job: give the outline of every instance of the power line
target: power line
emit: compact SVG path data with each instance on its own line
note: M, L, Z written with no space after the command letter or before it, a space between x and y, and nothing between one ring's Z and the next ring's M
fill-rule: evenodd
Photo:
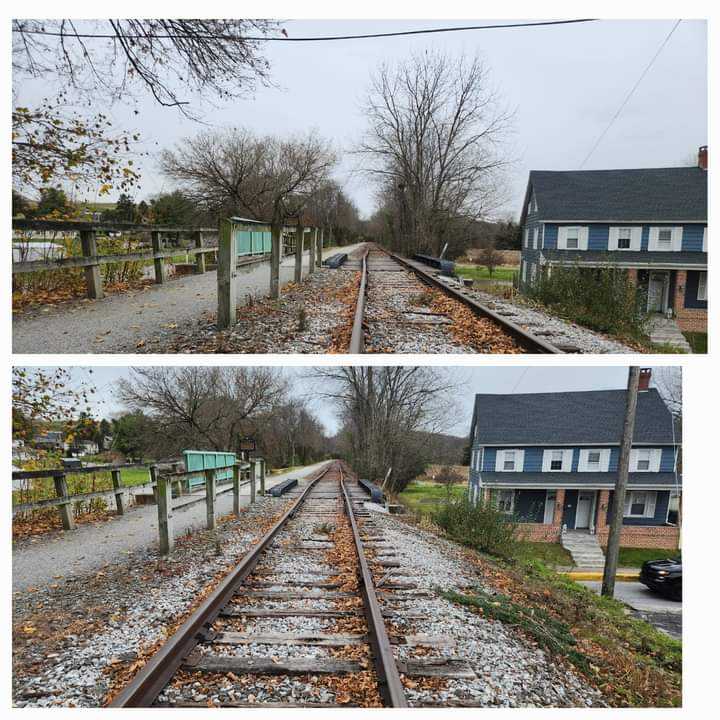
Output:
M633 95L648 72L670 39L682 20L677 20L672 28L660 45L658 49L633 86L610 121L580 165L579 169L582 169L599 145Z
M13 27L13 32L19 33L81 39L95 38L100 39L185 39L190 36L196 39L234 41L291 42L314 42L379 38L480 30L527 28L563 25L596 22L598 19L575 19L571 20L544 21L531 23L516 23L434 28L392 32L351 35L304 37L281 37L193 34L102 34L33 30Z

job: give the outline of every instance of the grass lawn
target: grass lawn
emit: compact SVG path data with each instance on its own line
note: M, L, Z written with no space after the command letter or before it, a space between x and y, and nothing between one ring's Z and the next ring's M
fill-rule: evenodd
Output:
M456 264L455 269L457 275L475 280L486 280L511 281L514 273L518 271L518 266L499 266L494 269L492 277L489 275L487 267L479 265L462 265Z
M690 345L693 353L700 354L707 354L707 345L708 339L707 333L695 332L684 332L683 334Z
M645 561L677 557L680 551L676 550L667 550L655 548L635 548L621 547L619 553L619 559L618 563L619 567L640 568Z
M409 510L426 515L431 513L442 504L447 496L447 488L443 485L431 482L414 480L410 482L406 488L398 495L399 502L406 506ZM465 494L467 488L465 484L457 484L452 486L451 493L452 497L460 497Z
M537 560L551 566L573 567L572 555L559 543L546 543L538 542L520 541L517 546L516 557L523 562L533 560Z

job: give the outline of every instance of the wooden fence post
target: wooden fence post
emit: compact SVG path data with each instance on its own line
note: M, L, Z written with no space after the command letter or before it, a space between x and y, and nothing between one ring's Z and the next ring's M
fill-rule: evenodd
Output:
M174 544L171 483L164 477L160 475L157 465L150 466L150 473L152 481L156 483L157 494L156 492L158 515L159 545L161 555L168 555L173 550Z
M282 225L271 225L271 247L270 270L270 285L269 287L271 299L279 299L281 287L280 278L280 268L282 256Z
M54 476L54 481L57 498L67 498L67 501L59 505L58 508L62 524L64 530L70 530L74 529L75 525L72 507L72 502L69 497L66 474L62 473Z
M163 284L166 278L165 271L165 258L154 258L155 280L156 284ZM162 246L161 233L158 231L151 231L151 239L152 249L154 253L162 251Z
M237 297L236 292L236 279L237 249L231 222L227 220L221 220L219 228L217 277L218 295L217 327L224 330L234 325L236 321Z
M265 496L265 462L264 458L259 458L260 468L260 495Z
M316 250L317 252L317 266L320 267L322 266L322 253L324 238L324 228L320 228L320 235Z
M302 224L298 223L296 230L295 264L294 267L294 279L295 283L300 283L302 280L302 263L303 253L304 231Z
M88 298L93 299L102 299L104 295L101 270L99 263L94 265L86 266L84 270ZM97 257L97 249L96 234L94 230L81 230L80 234L82 253L84 257Z
M256 500L257 469L257 461L253 460L250 463L250 477L249 481L250 487L250 504L253 505Z
M240 513L240 465L236 462L233 466L232 471L233 469L233 512L236 517L239 517Z
M216 525L216 515L215 511L216 503L216 471L213 469L206 469L205 472L206 498L206 509L207 521L206 523L207 529L215 529Z
M115 491L115 498L117 514L120 515L125 515L125 503L124 496L125 498L124 490L122 490L121 477L121 472L118 468L117 470L111 470L111 475L113 488Z
M199 253L195 255L195 274L203 274L206 270L206 264L205 253ZM202 249L204 246L203 232L198 230L193 233L194 243L196 249Z

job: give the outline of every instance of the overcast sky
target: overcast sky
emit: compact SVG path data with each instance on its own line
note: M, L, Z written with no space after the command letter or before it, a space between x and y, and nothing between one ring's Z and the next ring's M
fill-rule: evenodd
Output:
M602 21L587 24L533 29L478 31L425 36L317 43L270 43L265 47L276 87L262 88L251 98L231 103L210 113L205 120L215 126L247 126L258 132L283 134L315 128L342 149L350 149L365 127L362 105L370 74L380 62L404 59L413 51L438 48L453 54L479 53L492 71L493 81L508 108L516 110L516 131L510 151L516 161L509 172L510 198L503 212L518 217L529 169L576 170L674 24L674 20ZM585 168L659 167L685 165L707 139L707 89L706 22L683 21ZM173 187L157 171L153 158L160 149L202 129L198 124L183 119L175 109L161 108L144 96L138 104L139 116L133 115L133 107L115 106L110 111L118 127L141 130L150 157L140 161L143 178L139 199ZM400 29L478 24L479 20L320 21L304 20L283 23L291 36L394 31ZM345 157L336 176L365 215L373 210L373 190L355 171L356 161ZM57 91L56 82L24 80L15 84L16 102L31 105Z
M612 389L626 388L628 371L626 367L556 367L518 366L514 367L450 367L442 368L454 385L458 411L443 430L450 435L465 436L469 433L475 393L526 393ZM111 417L125 410L115 395L119 378L128 377L132 374L128 367L67 367L71 374L73 387L78 388L84 383L96 387L95 399L92 404L96 418ZM313 400L318 381L312 378L311 368L306 367L277 368L290 382L293 393L311 400L313 408L329 434L334 434L338 428L334 407L330 402ZM652 372L656 377L662 372L668 372L668 368L656 369Z

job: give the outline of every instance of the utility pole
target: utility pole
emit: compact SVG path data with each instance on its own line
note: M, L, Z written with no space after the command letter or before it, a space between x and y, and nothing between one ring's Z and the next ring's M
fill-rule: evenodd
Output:
M602 596L614 597L615 580L617 569L621 534L623 521L626 491L637 404L640 369L636 366L630 366L629 371L627 389L626 408L618 467L618 471L612 506L612 511L602 586Z

